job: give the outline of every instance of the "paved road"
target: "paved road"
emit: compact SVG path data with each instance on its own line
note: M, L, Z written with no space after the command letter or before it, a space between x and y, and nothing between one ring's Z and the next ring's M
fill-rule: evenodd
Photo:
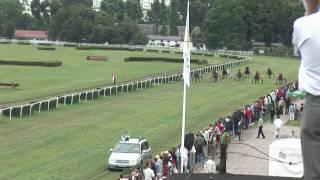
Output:
M259 175L268 176L269 170L269 161L237 154L233 152L246 154L263 158L268 158L260 153L254 149L244 145L236 144L230 144L228 149L227 162L227 173L237 174L254 175ZM275 136L274 127L270 122L265 122L263 130L266 137L265 139L260 138L260 139L257 138L258 128L253 127L243 132L243 136L240 142L238 141L237 137L233 138L232 143L242 143L249 144L253 146L267 154L269 154L269 146L272 142L276 140ZM287 137L291 134L292 130L294 130L297 136L300 137L300 127L295 127L283 126L280 133L280 139ZM194 173L204 173L203 167L203 163L199 163L194 166ZM289 119L288 115L285 115L280 118L285 122ZM219 162L219 155L214 158L217 165Z

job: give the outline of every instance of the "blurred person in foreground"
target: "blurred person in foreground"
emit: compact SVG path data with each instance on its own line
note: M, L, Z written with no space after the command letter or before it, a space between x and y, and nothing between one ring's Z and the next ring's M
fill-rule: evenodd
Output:
M304 169L304 180L320 180L320 155L319 151L320 147L320 74L320 14L320 0L301 0L305 6L306 12L305 16L298 19L294 22L293 43L301 55L301 63L299 71L299 89L306 92L307 94L304 100L304 110L302 115L301 136L302 151L303 155Z

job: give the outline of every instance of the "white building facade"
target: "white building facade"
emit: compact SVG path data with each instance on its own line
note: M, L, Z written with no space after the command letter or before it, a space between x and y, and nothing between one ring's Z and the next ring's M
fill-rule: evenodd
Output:
M32 15L31 8L31 4L33 0L20 0L20 2L22 5L24 9L23 13L25 14L29 14ZM43 1L45 0L40 0L40 3Z
M99 11L100 9L101 4L102 0L93 0L93 4L92 9L96 11Z
M150 11L151 9L151 4L156 0L140 0L140 5L142 9L142 11ZM93 0L93 5L92 7L95 11L99 11L100 9L101 4L102 0ZM170 6L170 4L171 0L164 0L166 6ZM128 0L122 0L125 2ZM163 0L159 0L160 3ZM33 0L29 0L31 1Z

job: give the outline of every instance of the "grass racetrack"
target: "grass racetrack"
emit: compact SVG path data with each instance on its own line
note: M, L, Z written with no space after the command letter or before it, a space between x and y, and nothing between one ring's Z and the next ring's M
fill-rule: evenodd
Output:
M13 120L0 116L0 157L1 161L0 170L0 179L93 179L116 179L120 172L105 171L106 163L105 155L119 139L122 134L128 133L133 137L146 137L150 142L153 154L157 153L179 143L180 136L183 84L179 82L155 87L141 91L126 93L98 100L66 107L32 116ZM242 82L229 79L216 83L210 81L208 75L200 82L192 82L187 94L187 118L186 122L187 132L197 132L208 124L229 113L245 104L250 103L259 96L268 93L272 89L279 86L275 84L275 79L270 80L265 79L263 84L257 84L251 83L251 79ZM254 62L250 66L252 72L259 70L263 78L268 66L275 72L283 72L288 81L296 80L299 62L293 59L270 57L253 57ZM150 64L148 70L143 63L135 66L142 66L141 71L148 71L135 74L139 76L156 73L157 65ZM83 82L87 86L102 83L109 80L111 70L94 82ZM172 70L179 69L183 66L169 63L165 67L173 66ZM90 71L82 74L94 73L94 68L100 69L99 65L94 65ZM113 67L117 68L120 63L115 60ZM127 78L132 77L128 71ZM235 72L237 68L230 71ZM102 50L95 53L102 53ZM71 63L64 66L71 66Z
M16 82L21 86L14 90L9 87L0 87L0 104L8 104L20 101L27 101L32 99L46 96L57 95L66 92L72 92L76 90L111 84L112 72L116 73L117 81L126 81L161 73L177 71L182 71L182 65L178 63L148 62L124 62L124 58L131 56L166 57L177 57L182 58L182 55L176 54L163 54L155 52L129 51L92 50L76 50L75 48L57 47L55 51L38 51L37 46L27 45L0 45L0 60L35 61L62 61L64 66L58 67L36 67L16 66L0 65L0 83L3 82L9 83ZM225 60L213 57L193 56L195 58L208 60L210 64L214 64L223 63ZM86 60L86 56L107 56L108 61L99 62Z

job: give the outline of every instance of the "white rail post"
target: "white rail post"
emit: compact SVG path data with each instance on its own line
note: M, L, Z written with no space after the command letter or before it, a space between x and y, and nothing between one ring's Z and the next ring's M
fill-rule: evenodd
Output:
M49 100L47 101L48 105L48 112L50 109L50 101L52 100Z
M41 110L41 106L42 102L43 101L39 102L39 107L38 111L40 114Z
M62 97L64 98L64 106L66 106L66 96Z
M92 92L92 99L90 100L93 100L94 94L94 89Z
M32 115L32 112L33 104L30 104L30 107L29 114Z
M20 106L20 117L21 119L22 115L23 106L24 105Z
M11 106L9 113L10 121L12 118L12 108Z
M73 103L74 93L73 95L72 93L71 98L71 106Z

